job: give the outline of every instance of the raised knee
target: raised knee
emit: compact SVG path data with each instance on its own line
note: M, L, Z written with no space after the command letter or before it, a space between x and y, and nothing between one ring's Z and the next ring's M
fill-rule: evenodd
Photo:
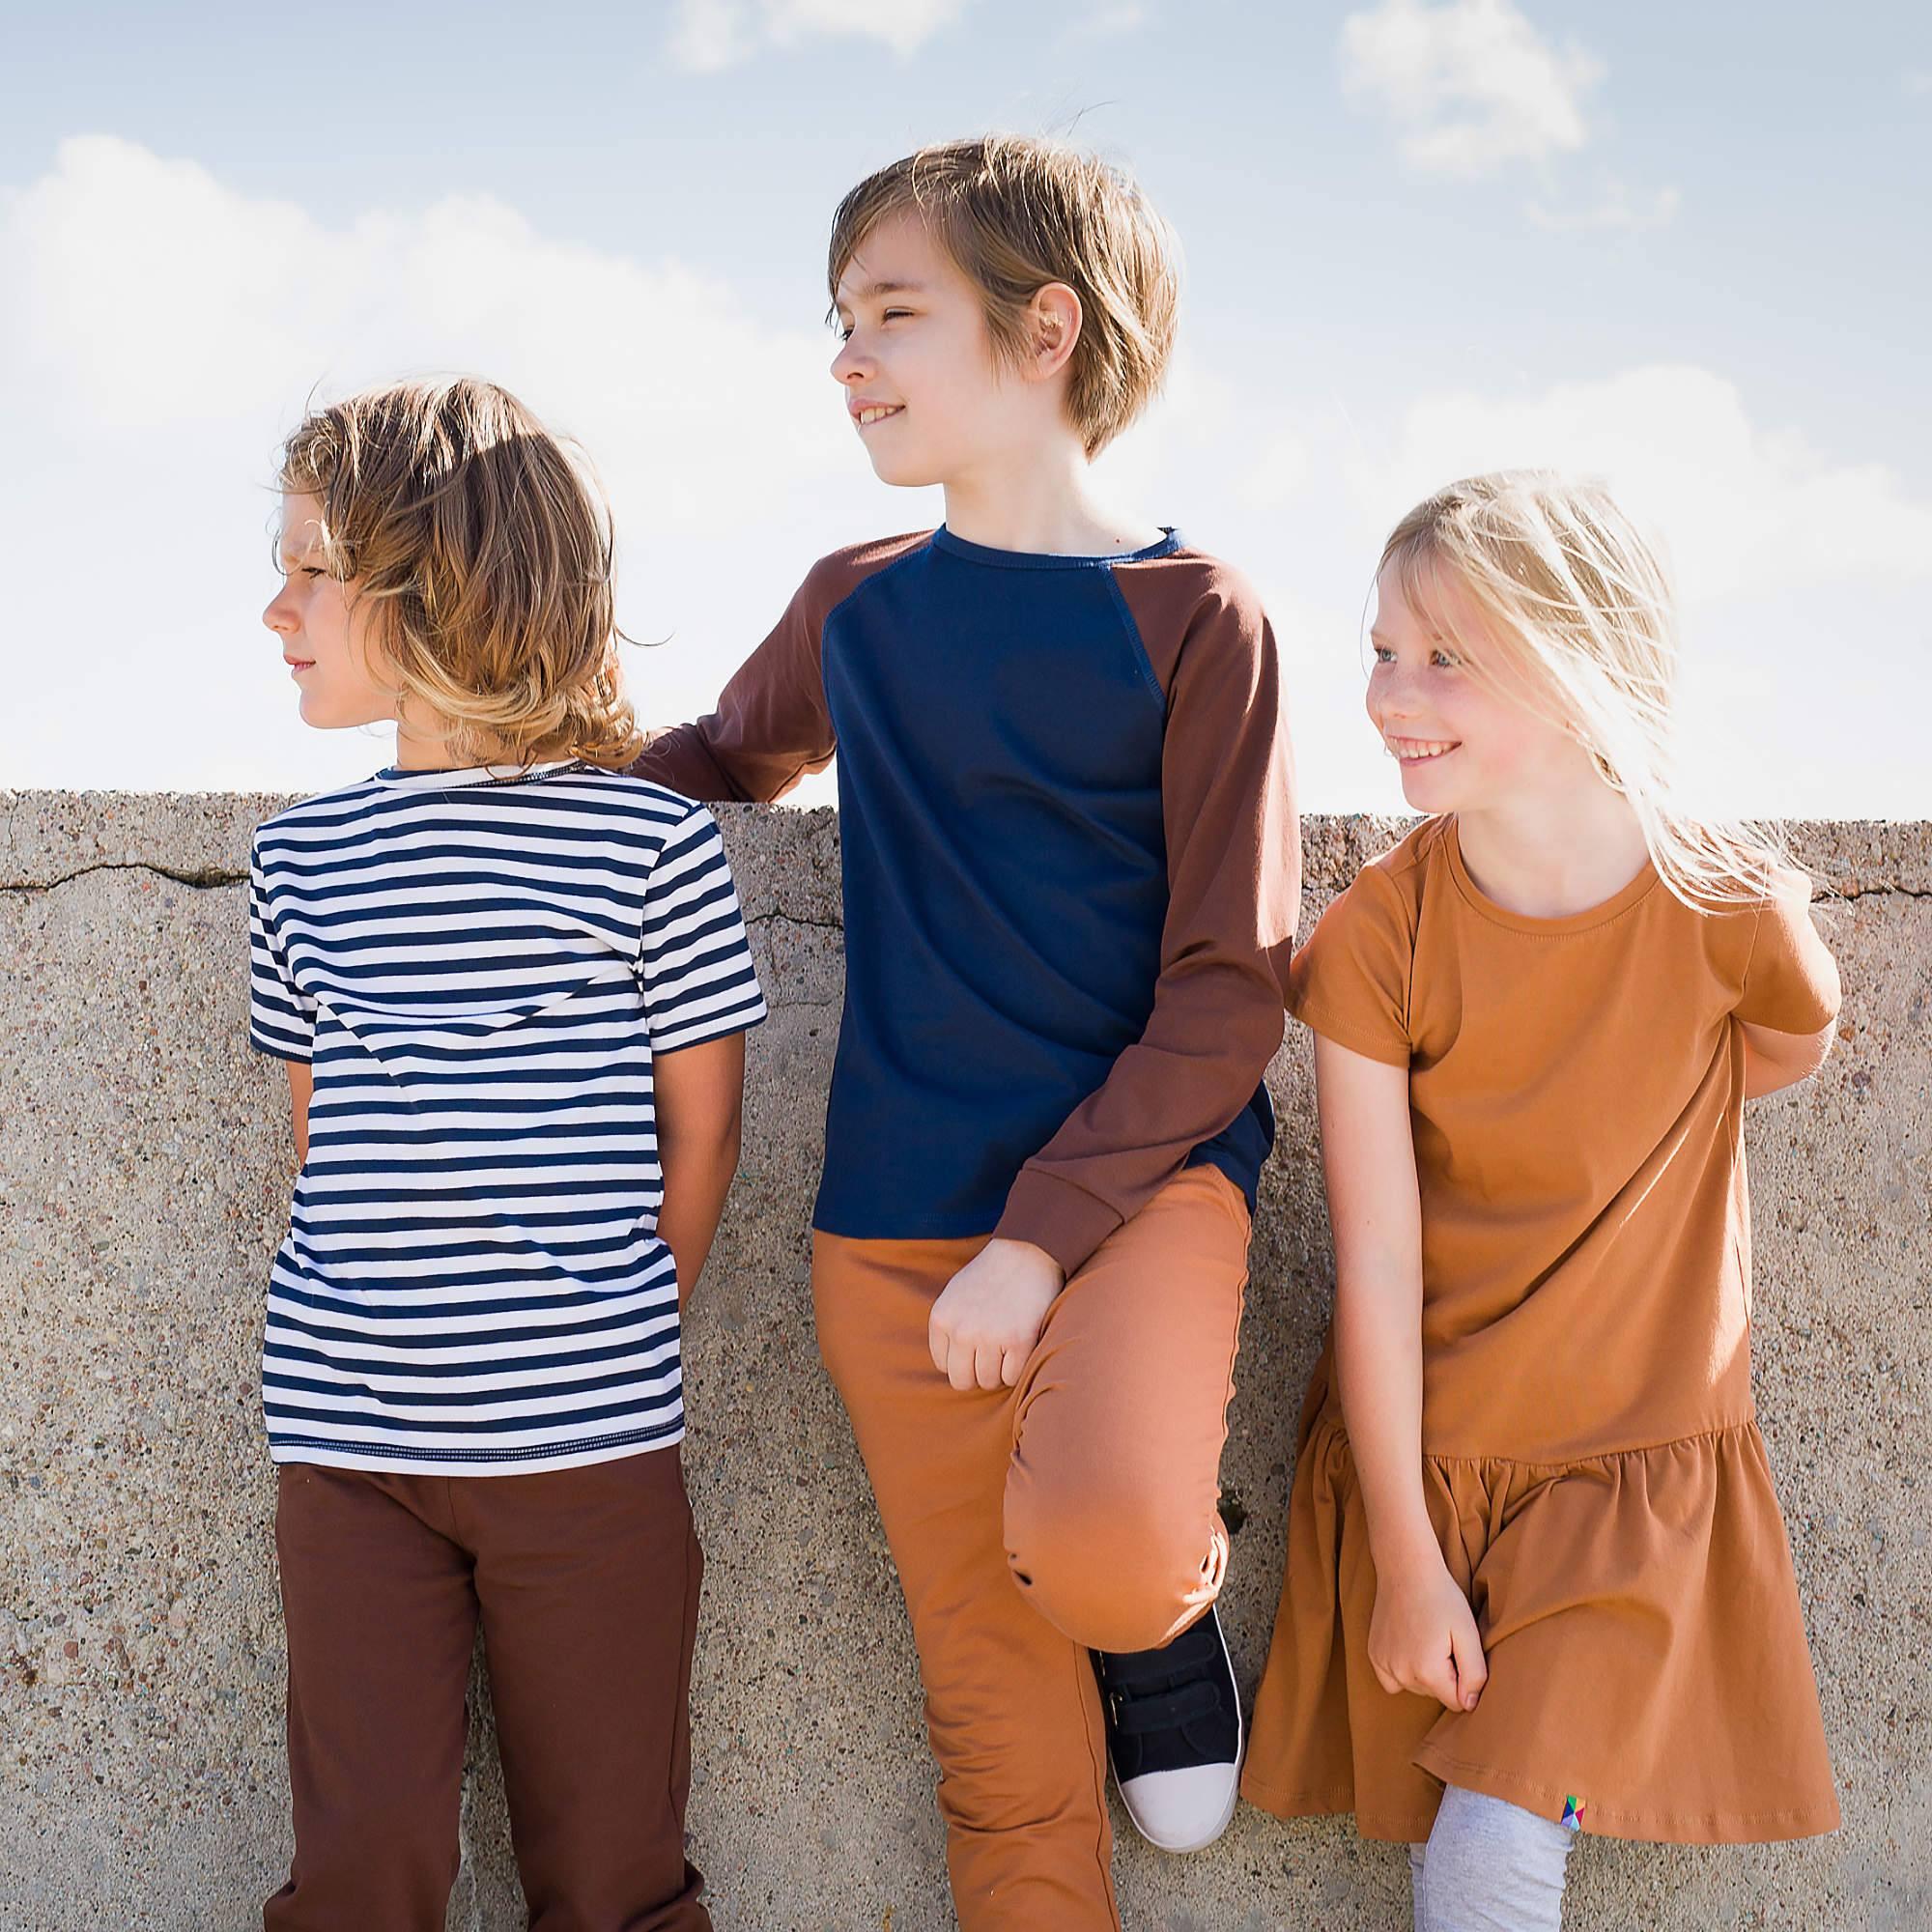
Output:
M1037 1609L1066 1635L1091 1649L1124 1652L1157 1648L1187 1625L1217 1591L1226 1548L1218 1519L1206 1525L1138 1495L1056 1493L1037 1485L1009 1483L1006 1502L1006 1548L1014 1582Z

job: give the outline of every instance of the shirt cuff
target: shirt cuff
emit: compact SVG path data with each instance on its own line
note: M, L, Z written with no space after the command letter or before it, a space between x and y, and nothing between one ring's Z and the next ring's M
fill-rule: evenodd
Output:
M1122 1221L1118 1212L1078 1185L1030 1166L1022 1170L1011 1189L993 1237L1028 1242L1045 1250L1070 1279Z

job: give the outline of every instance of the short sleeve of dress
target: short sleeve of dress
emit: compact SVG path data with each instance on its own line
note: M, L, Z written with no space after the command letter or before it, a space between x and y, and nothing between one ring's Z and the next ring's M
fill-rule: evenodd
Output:
M1306 945L1294 955L1289 973L1288 1009L1305 1025L1333 1041L1379 1062L1406 1066L1412 1055L1408 1017L1413 941L1398 890L1380 867L1371 866L1326 909Z
M1734 1015L1741 1021L1789 1035L1812 1035L1821 1032L1838 1011L1841 999L1836 964L1811 921L1807 907L1808 888L1796 880L1791 887L1766 901L1756 914L1749 959Z
M639 968L653 1052L667 1053L751 1029L767 1016L722 838L708 810L696 806L670 833L652 866L642 909Z
M276 931L257 842L251 849L247 901L250 963L249 1001L249 1039L254 1048L284 1060L304 1063L311 1062L316 1003L297 985L281 938Z

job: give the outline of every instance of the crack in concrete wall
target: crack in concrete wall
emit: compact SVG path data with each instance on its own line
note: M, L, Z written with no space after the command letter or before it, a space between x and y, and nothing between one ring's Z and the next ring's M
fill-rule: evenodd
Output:
M247 882L247 871L212 870L188 872L175 870L154 861L99 861L44 881L0 882L0 893L20 895L50 893L98 873L124 871L145 872L194 890L215 890Z
M77 881L102 872L140 871L195 890L214 890L247 883L246 871L177 871L151 861L100 861L46 880L0 883L0 895L27 896L53 892ZM1829 885L1816 902L1822 906L1879 897L1932 898L1932 889L1893 884L1879 884L1839 889ZM806 927L842 931L842 919L818 919L780 909L745 914L748 928L778 921Z

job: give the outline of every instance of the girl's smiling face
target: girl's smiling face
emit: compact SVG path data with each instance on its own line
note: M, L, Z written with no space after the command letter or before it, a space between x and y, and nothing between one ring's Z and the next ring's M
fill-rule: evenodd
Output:
M322 504L316 497L291 492L284 496L279 559L284 583L263 611L263 621L281 642L283 656L299 690L299 711L304 722L315 728L336 728L394 720L395 702L371 674L367 605L354 595L354 585L333 575L327 564Z
M1404 590L1398 564L1385 563L1376 582L1377 612L1371 635L1374 657L1366 698L1367 710L1389 754L1399 761L1405 799L1418 811L1430 814L1508 807L1587 778L1600 783L1595 767L1577 736L1537 709L1537 694L1514 652L1491 638L1462 587L1437 571L1432 588L1440 625L1412 608Z

